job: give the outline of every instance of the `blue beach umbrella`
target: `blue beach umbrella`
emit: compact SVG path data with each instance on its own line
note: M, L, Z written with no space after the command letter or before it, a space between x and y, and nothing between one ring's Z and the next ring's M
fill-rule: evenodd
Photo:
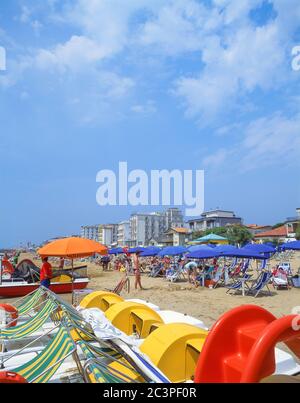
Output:
M189 252L193 252L205 250L211 250L212 248L207 245L193 245L195 246L191 246L188 248Z
M215 250L211 248L212 249L207 248L207 249L198 250L187 254L185 257L189 259L208 259L212 258L219 257L219 255Z
M161 248L153 246L149 247L147 247L140 255L140 257L147 257L156 256L161 250Z
M115 254L115 255L119 254L123 254L124 252L123 248L113 248L109 250L108 254L112 255Z
M284 250L300 250L300 241L293 241L291 242L287 242L281 245L280 248Z
M141 247L134 247L136 248L131 248L126 252L130 254L141 253L145 251L145 248Z
M173 246L171 247L167 247L163 248L161 252L159 252L158 256L175 256L184 254L188 252L188 250L186 247L180 246Z
M245 249L253 251L259 253L275 253L276 249L275 248L265 244L248 244L242 249Z
M222 253L222 256L225 257L229 257L246 258L260 260L264 260L268 259L268 257L251 250L235 248L235 250L227 251Z

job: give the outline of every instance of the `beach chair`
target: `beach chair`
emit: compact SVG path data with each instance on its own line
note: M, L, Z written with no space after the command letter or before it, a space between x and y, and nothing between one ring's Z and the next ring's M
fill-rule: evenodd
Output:
M158 264L158 265L152 268L150 273L149 276L150 277L158 277L161 273L164 267L164 265L162 264Z
M260 266L258 267L258 271L261 271L259 272L266 270L269 262L268 263L268 259L263 259L261 262Z
M226 287L228 288L228 289L226 293L229 294L232 292L236 293L238 291L242 291L244 285L247 289L249 292L250 288L247 283L247 281L249 281L252 276L253 275L247 275L247 274L243 277L236 281L232 284Z
M26 379L28 383L47 383L56 373L63 362L76 351L76 346L69 334L68 330L62 326L47 347L44 348L41 353L27 363L12 370L10 370Z
M85 360L83 375L86 382L91 383L138 383L138 379L141 379L141 375L137 373L136 370L127 363L120 353L109 348L98 347L83 341L79 341L77 344L80 348L84 356Z
M285 289L289 289L289 285L288 276L285 270L284 270L280 267L274 270L272 279L273 287L278 290L283 288Z
M185 277L185 270L184 266L176 266L173 268L168 270L166 274L166 278L168 281L175 282L179 279L180 279L180 277L184 279Z
M212 280L214 283L213 288L217 288L219 286L223 283L225 279L224 280L225 270L225 266L219 266L214 276L213 276Z
M27 321L17 326L5 329L0 329L0 343L9 340L16 340L25 338L31 336L33 333L42 328L42 327L49 319L52 313L57 309L57 305L51 300L48 300L39 312L33 317Z
M264 288L266 287L270 295L271 295L271 292L268 286L269 283L272 277L272 273L271 273L268 271L263 271L258 277L254 283L248 291L247 294L253 294L254 297L257 297L259 293L261 293Z
M45 290L43 287L39 287L38 289L18 300L14 303L15 308L18 310L18 317L21 317L26 315L41 305L41 303L45 301L41 301L42 298L45 294Z

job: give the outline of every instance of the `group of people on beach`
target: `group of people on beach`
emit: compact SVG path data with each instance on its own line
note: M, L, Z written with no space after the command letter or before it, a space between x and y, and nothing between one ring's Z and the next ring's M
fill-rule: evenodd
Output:
M137 253L135 254L126 254L118 257L110 258L109 256L105 256L101 257L100 262L99 262L102 267L104 271L108 271L110 267L114 270L122 273L126 273L126 275L133 273L135 277L135 289L139 289L143 290L144 289L141 283L141 265L139 259L139 254Z

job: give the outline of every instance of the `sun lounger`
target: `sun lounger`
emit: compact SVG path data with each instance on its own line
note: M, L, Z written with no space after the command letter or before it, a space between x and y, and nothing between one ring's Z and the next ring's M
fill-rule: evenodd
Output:
M185 268L183 267L176 267L178 268L170 269L166 274L166 279L172 282L176 282L180 277L185 278Z
M0 339L2 342L6 340L12 340L21 339L30 336L39 329L46 323L50 316L52 312L54 312L57 308L56 304L50 299L35 316L27 321L17 326L5 329L0 329Z
M44 289L40 287L36 290L30 294L29 294L25 297L17 301L14 305L18 311L18 316L20 317L26 315L31 312L34 308L40 305L42 301L41 300L43 296L45 293Z
M83 353L85 358L84 371L84 377L87 382L92 383L136 383L140 376L124 359L118 352L108 348L97 347L83 341L78 341L78 345Z
M53 339L43 351L34 358L25 364L12 370L14 372L20 375L30 383L46 383L54 376L65 359L73 354L76 350L76 346L65 327L61 327Z
M271 292L268 286L269 283L272 277L272 273L271 273L267 271L263 271L259 276L255 282L248 291L248 294L253 294L255 298L256 297L257 297L259 293L261 293L264 288L266 287L270 295L271 295Z
M229 286L227 286L228 289L226 293L229 294L233 291L235 293L238 291L243 291L243 286L245 291L245 287L248 289L246 290L250 290L250 288L247 283L247 281L249 281L252 276L247 274L242 278L241 278Z

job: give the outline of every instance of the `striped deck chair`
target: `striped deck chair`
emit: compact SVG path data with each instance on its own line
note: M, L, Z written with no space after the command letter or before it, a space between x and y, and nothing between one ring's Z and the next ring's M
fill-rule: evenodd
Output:
M271 292L268 286L269 283L272 277L272 273L268 272L269 271L265 271L263 272L262 272L248 291L248 294L253 294L255 298L265 287L266 287L270 295L271 295Z
M17 368L13 369L14 372L22 376L30 383L47 383L55 374L65 359L73 354L76 350L76 346L65 327L61 327L55 336L45 349L36 357L27 363Z
M20 300L20 304L17 304L16 307L17 308L19 317L27 314L33 310L36 306L41 304L41 298L45 293L45 291L41 288L39 288L32 293L26 296L24 299Z
M136 383L136 380L129 376L130 374L134 375L136 373L134 369L124 362L122 360L122 356L118 352L106 347L97 347L85 342L81 341L76 344L81 348L86 360L84 366L84 374L85 380L89 383ZM117 363L118 367L116 368L111 365L113 363Z
M44 325L49 318L52 312L58 308L53 301L49 300L35 316L27 321L17 326L11 328L5 329L0 329L0 341L21 339L30 336Z
M247 281L253 276L251 275L247 275L247 274L242 278L241 278L232 284L226 287L228 288L228 289L226 293L229 294L230 294L231 291L235 291L233 292L235 293L242 290L243 282L248 291L250 290L250 288L247 283Z

